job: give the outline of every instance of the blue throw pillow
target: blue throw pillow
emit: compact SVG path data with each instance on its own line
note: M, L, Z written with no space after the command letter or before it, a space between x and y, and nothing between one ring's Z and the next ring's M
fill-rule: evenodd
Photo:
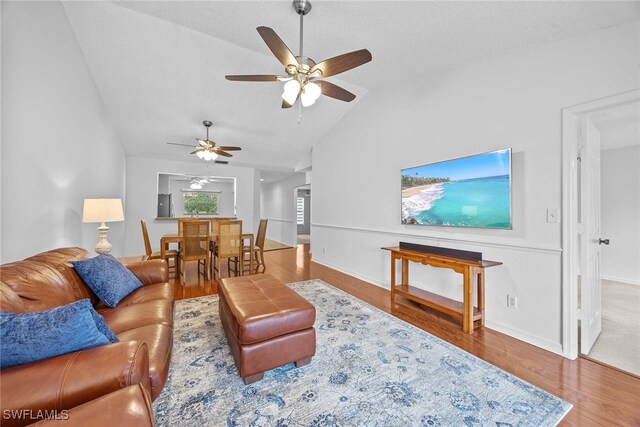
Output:
M111 343L115 343L120 342L118 338L115 334L107 325L105 321L103 316L96 312L89 302L90 310L92 316L97 328ZM85 301L89 301L88 299Z
M106 306L113 308L125 297L135 290L143 286L138 278L120 262L111 255L107 254L102 254L90 259L71 262L75 270L83 280Z
M5 368L111 343L109 339L99 329L94 318L95 311L87 298L67 305L44 311L24 313L0 312L0 340L2 344L2 350L0 354L0 367Z

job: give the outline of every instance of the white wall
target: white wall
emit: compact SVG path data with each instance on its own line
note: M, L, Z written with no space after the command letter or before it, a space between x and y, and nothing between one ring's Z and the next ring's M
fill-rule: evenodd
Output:
M601 151L601 212L602 218L601 230L602 238L610 239L610 246L601 246L601 274L603 278L640 285L640 145L628 147Z
M127 157L127 163L126 172L127 176L126 191L128 201L125 212L126 224L126 236L125 247L127 255L135 255L144 254L144 247L140 224L140 220L146 220L153 250L159 250L159 242L162 235L167 232L177 231L177 220L155 220L157 207L158 173L167 173L203 176L215 176L236 178L236 216L243 221L243 230L249 232L256 232L259 219L259 210L255 208L255 187L259 185L259 175L253 168L236 167L229 165L217 165L204 162L184 162L134 157Z
M261 209L261 217L269 219L266 236L268 238L294 247L297 243L296 208L296 188L306 184L306 173L298 173L275 182L261 185L260 201Z
M1 135L2 153L1 263L18 260L42 251L65 246L80 246L92 251L98 240L97 224L82 224L83 198L124 198L125 154L113 128L63 8L59 2L1 2L2 99L2 130ZM109 240L113 245L113 255L121 255L124 251L124 223L109 223Z
M483 252L485 259L501 261L505 264L486 271L487 326L561 354L561 224L546 222L546 209L561 207L561 108L638 88L639 21L540 46L439 74L406 79L396 86L371 91L313 149L312 251L314 260L385 287L389 286L389 253L379 249L407 241ZM507 147L513 148L513 230L488 230L400 225L400 169ZM412 265L411 283L459 300L462 294L461 277L449 271ZM518 296L518 309L506 309L506 294Z

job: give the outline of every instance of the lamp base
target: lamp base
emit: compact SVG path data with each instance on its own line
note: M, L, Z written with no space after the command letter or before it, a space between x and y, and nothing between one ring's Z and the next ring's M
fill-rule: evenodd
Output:
M101 225L102 226L98 227L99 235L99 242L95 245L94 249L96 253L101 254L106 254L110 253L112 249L112 245L107 241L107 233L109 228L103 221Z

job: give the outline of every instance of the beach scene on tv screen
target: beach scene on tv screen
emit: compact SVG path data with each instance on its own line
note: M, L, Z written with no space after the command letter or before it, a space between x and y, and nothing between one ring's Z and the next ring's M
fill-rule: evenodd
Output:
M477 155L405 169L401 170L402 192L402 224L408 224L511 229L511 193L510 189L511 149L506 149Z

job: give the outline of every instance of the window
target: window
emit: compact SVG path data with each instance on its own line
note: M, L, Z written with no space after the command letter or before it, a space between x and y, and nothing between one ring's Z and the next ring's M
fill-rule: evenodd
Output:
M217 214L218 206L217 194L208 192L184 192L183 196L184 198L184 214L193 215L191 214L208 215L213 215Z
M305 197L297 197L297 216L296 214L297 220L297 225L304 225L304 205L305 205L304 201Z

